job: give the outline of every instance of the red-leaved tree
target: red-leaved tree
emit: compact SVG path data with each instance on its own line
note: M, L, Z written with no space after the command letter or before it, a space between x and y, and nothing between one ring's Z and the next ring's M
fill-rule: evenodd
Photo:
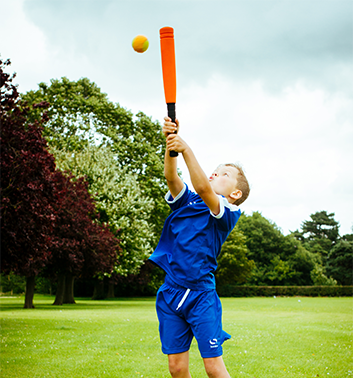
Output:
M47 144L42 135L42 123L48 119L45 112L41 120L28 125L27 118L28 108L20 101L17 89L12 83L14 77L4 72L4 68L10 64L9 59L5 62L0 61L0 73L1 173L1 186L0 190L1 200L1 271L6 274L12 272L26 277L26 287L25 308L33 308L33 300L35 281L35 276L46 267L59 274L64 270L73 274L85 272L93 274L110 272L117 256L118 241L106 226L98 224L94 202L87 191L87 185L82 179L75 181L73 177L56 170L54 158L47 150ZM32 107L48 107L48 103L43 102Z
M114 238L107 225L98 224L99 216L94 202L88 191L88 183L82 178L77 180L71 175L67 175L63 181L60 177L57 183L58 195L58 201L60 201L60 209L57 214L54 231L53 248L52 256L46 270L46 274L58 276L58 287L54 304L59 305L66 303L75 303L73 292L73 282L75 276L86 277L92 277L100 273L111 273L113 265L116 264L117 256L119 249L118 240Z
M32 301L34 290L35 277L43 268L47 264L51 254L51 239L56 217L53 205L55 201L54 189L55 185L52 174L55 170L54 158L46 149L46 142L41 136L41 125L37 122L30 125L25 129L27 109L20 107L19 96L17 89L12 83L14 77L4 72L3 68L10 64L9 59L5 62L0 61L0 90L1 100L0 104L1 140L1 256L1 270L5 273L12 271L16 274L25 276L27 281L26 291L25 308L33 307ZM40 106L44 107L47 105L43 102Z

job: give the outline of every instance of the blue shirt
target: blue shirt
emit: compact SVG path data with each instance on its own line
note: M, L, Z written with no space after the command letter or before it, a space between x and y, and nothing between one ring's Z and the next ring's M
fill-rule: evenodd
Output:
M214 272L217 268L217 258L221 250L222 245L235 225L240 216L241 212L238 206L229 203L223 196L219 195L220 205L220 212L217 216L213 214L198 194L189 190L185 183L182 191L173 199L169 191L165 198L173 212L166 218L160 240L150 259L165 271L169 279L178 285L193 290L211 290L215 288Z

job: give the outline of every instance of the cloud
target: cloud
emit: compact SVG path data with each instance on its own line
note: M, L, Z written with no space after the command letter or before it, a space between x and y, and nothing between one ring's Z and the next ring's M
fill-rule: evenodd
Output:
M1 11L3 16L1 22L1 35L0 50L2 59L10 59L12 63L11 69L17 73L17 81L21 82L21 87L30 87L37 78L39 83L40 74L47 66L49 62L47 51L47 41L42 30L28 19L23 9L23 1L19 0L14 2L1 1ZM33 74L33 66L36 66L38 75L34 79Z
M115 91L128 99L134 96L140 99L148 91L143 89L140 97L127 81L134 78L133 72L150 91L160 81L159 28L168 25L175 28L178 72L178 83L182 88L193 82L199 85L206 82L214 74L224 74L239 81L262 81L268 91L279 91L299 81L309 86L352 94L352 81L349 68L353 57L352 44L353 25L351 17L353 9L352 2L343 0L303 1L252 0L248 1L108 1L60 1L28 0L24 3L27 16L42 30L49 42L48 47L58 49L57 60L63 60L66 69L73 60L79 60L82 74L106 82L116 80ZM150 40L150 50L138 59L131 49L131 39L138 34L146 34ZM106 84L110 94L113 85Z
M178 107L178 112L181 119L181 134L193 149L206 173L210 174L218 164L237 161L243 164L252 187L251 195L242 207L247 212L262 211L263 215L275 221L286 233L299 227L302 221L313 213L327 208L330 212L340 211L341 219L345 219L344 233L350 232L351 218L344 209L353 208L353 201L350 194L353 190L353 178L348 174L353 156L350 146L353 140L352 115L352 102L341 98L339 94L330 94L320 89L310 90L303 86L289 87L280 95L269 95L260 83L250 85L240 85L236 82L230 82L228 77L217 76L210 79L206 87L193 86L181 93L182 100ZM185 179L189 181L186 166L181 164Z
M344 0L299 1L283 0L220 0L216 1L152 0L147 1L87 0L22 0L10 1L0 0L4 16L0 27L1 36L0 47L2 58L11 58L21 92L36 89L39 82L66 76L71 80L87 77L96 83L109 98L134 112L142 111L160 122L166 112L162 82L159 45L159 29L164 26L174 26L177 58L177 114L181 121L182 135L194 150L207 174L221 162L241 161L252 184L252 193L242 208L249 213L257 209L287 232L295 229L314 212L324 210L336 213L336 219L342 223L341 233L351 233L353 205L352 162L352 120L353 2ZM131 41L138 33L149 37L150 47L145 54L137 54L132 50ZM187 170L181 161L184 178L188 180Z
M221 12L208 10L208 17L203 18L203 26L196 28L198 33L189 35L189 43L177 46L182 52L182 72L192 73L195 81L202 76L204 81L210 73L222 73L240 80L262 80L268 89L279 90L300 81L313 85L341 91L351 91L349 72L343 67L351 62L353 57L352 44L352 3L325 1L318 2L268 1L252 1L250 2L220 2L219 8L223 8ZM183 70L184 66L191 66L189 70ZM193 79L187 75L186 80Z

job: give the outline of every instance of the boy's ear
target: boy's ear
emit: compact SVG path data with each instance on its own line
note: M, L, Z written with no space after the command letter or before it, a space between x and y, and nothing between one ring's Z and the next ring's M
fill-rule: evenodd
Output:
M230 194L230 198L232 198L234 202L240 198L242 197L242 191L238 189L234 191Z

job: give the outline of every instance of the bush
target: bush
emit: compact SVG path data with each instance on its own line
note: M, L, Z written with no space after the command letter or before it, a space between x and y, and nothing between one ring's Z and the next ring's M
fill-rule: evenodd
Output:
M26 283L25 278L26 277L19 276L12 273L8 275L1 274L0 277L0 292L3 293L7 293L12 295L15 294L21 294L25 292Z
M226 285L217 287L218 296L229 297L248 297L261 296L265 297L274 296L308 296L312 297L325 296L332 297L353 296L353 286L247 286Z

